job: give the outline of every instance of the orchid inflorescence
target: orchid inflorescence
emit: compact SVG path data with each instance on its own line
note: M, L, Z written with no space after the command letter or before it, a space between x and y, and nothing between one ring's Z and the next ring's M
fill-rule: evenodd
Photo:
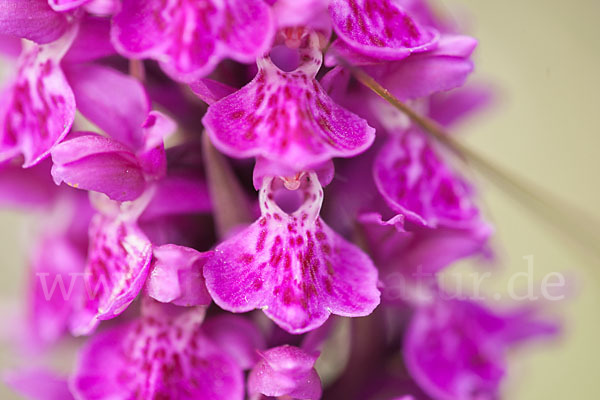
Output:
M472 71L476 40L460 33L455 23L436 14L427 0L4 0L0 6L0 47L10 67L0 95L0 181L3 202L38 213L38 234L30 255L26 344L42 350L72 336L86 336L68 379L44 369L31 369L10 375L9 384L31 398L56 399L384 399L495 399L507 372L506 351L523 340L555 334L557 325L537 315L538 307L493 310L479 301L451 298L438 281L438 274L459 259L476 256L489 259L492 229L479 211L474 185L457 170L446 149L408 116L359 83L356 70L377 82L395 98L441 126L450 127L487 104L490 95L483 87L464 83ZM400 294L391 277L403 282Z

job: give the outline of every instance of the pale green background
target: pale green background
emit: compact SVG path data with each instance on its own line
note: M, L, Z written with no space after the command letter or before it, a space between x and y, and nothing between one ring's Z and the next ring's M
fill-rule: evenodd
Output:
M455 16L470 15L471 32L481 41L476 56L478 78L492 80L501 91L500 102L496 109L461 129L469 143L486 156L564 197L580 208L599 216L600 190L598 186L600 132L599 111L600 79L598 73L600 58L600 1L522 0L455 0L452 4ZM526 268L524 256L534 255L535 279L542 279L546 272L564 271L575 291L569 300L549 305L565 317L566 331L561 341L550 346L541 346L512 356L512 375L506 387L505 398L518 400L589 399L599 398L600 322L599 274L589 274L591 270L600 268L598 262L588 257L491 186L484 185L486 203L497 228L497 243L501 250L502 270L493 270L493 279L484 286L487 290L502 293L511 274ZM22 273L23 245L28 229L21 228L22 217L12 213L0 212L0 308L3 318L14 310L16 298L22 293L23 281ZM0 368L28 361L11 359L3 344ZM0 323L0 337L8 335L13 327L4 320ZM0 386L0 399L13 398ZM456 5L466 13L457 12Z

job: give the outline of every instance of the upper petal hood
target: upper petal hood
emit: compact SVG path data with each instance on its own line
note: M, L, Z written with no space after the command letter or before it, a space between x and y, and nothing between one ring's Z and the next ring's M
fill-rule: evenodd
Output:
M229 0L196 2L188 0L169 0L165 2L157 0L125 0L120 11L114 18L112 36L115 47L124 55L136 58L153 58L159 61L167 73L177 79L190 82L209 74L221 59L228 57L244 62L250 62L268 50L274 31L274 25L269 7L261 0Z
M301 66L291 72L283 72L267 57L258 61L259 72L252 82L236 92L211 105L203 121L213 144L222 151L233 157L247 157L260 156L280 163L297 172L309 169L334 157L350 157L365 151L374 140L375 132L364 120L338 105L328 96L315 78L322 60L318 36L314 32L305 36L300 51Z

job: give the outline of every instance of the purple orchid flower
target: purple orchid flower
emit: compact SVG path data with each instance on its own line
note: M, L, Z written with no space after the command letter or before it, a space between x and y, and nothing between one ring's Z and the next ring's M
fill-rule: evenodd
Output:
M204 332L202 326L205 312L204 308L180 308L159 303L145 297L142 306L142 316L135 321L116 326L93 336L81 351L77 367L70 380L70 388L77 399L132 398L130 397L185 399L205 398L228 400L243 400L244 386L242 368L234 358L212 341Z
M163 142L164 138L175 131L175 125L168 117L157 111L150 111L150 104L143 86L135 79L108 68L90 65L71 67L69 72L77 98L81 100L78 104L79 110L111 136L108 137L90 133L80 133L75 137L60 144L51 152L54 164L52 174L56 183L65 182L74 187L104 193L114 200L121 201L128 201L136 199L155 181L166 175L166 158ZM105 88L111 88L123 95L115 101L113 92L102 97L98 95L101 84Z
M24 159L23 167L31 167L46 157L54 147L66 137L74 121L76 108L85 108L85 98L75 95L71 86L78 83L77 78L88 74L71 75L65 68L78 66L77 71L82 69L81 63L90 61L115 53L108 43L108 21L87 17L73 18L61 37L46 44L29 44L25 46L18 62L18 72L16 77L0 95L0 102L3 106L0 110L0 163L22 154ZM29 18L28 9L17 9L22 18ZM0 15L4 11L0 7Z
M172 215L183 215L207 211L200 200L206 197L206 187L196 180L173 172L150 188L135 201L122 203L113 201L99 193L92 195L97 212L90 226L90 245L86 267L84 271L85 290L71 320L71 332L76 335L87 334L94 330L100 320L112 319L122 313L144 288L151 297L161 302L187 306L208 304L212 301L205 288L202 268L209 255L189 248L170 244L157 247L149 238L138 222L143 216L146 222L144 226L152 231L153 221L158 221L165 227L164 217ZM179 208L165 209L164 205L167 199L183 198ZM163 238L169 242L173 237L168 235Z
M169 244L159 246L158 242L149 240L148 233L155 239L170 243L177 241L175 236L164 231L173 223L168 222L169 217L186 216L209 211L205 182L188 174L186 168L176 168L174 162L168 175L148 188L139 198L131 202L115 202L99 193L94 193L91 198L98 211L90 226L90 245L87 264L84 271L85 289L71 321L71 332L76 335L87 334L94 330L100 320L112 319L121 314L145 287L150 297L162 302L188 306L209 304L211 300L204 286L203 267L209 253L200 253L190 248ZM166 206L174 199L180 199L178 207ZM164 229L160 236L156 234L158 225Z
M339 176L352 176L360 189L350 197L343 182L334 182L330 195L336 211L325 214L332 217L335 228L344 233L356 229L351 221L359 220L369 253L380 270L384 298L388 303L417 304L430 297L437 284L437 274L457 260L476 255L489 255L487 244L493 230L483 219L475 203L475 193L471 186L447 164L438 148L424 133L412 126L405 116L378 101L374 101L371 118L377 118L382 131L387 134L366 154L338 172ZM488 100L478 92L460 91L446 97L464 100L442 110L433 101L431 111L435 111L435 118L442 122L453 123ZM427 111L429 98L414 104Z
M20 154L24 156L24 166L28 167L34 165L47 156L52 147L61 141L71 128L75 114L75 98L60 67L60 62L74 38L74 31L71 30L58 41L45 45L32 45L25 49L19 60L19 72L15 80L1 96L0 119L0 162L9 160Z
M477 205L476 188L447 158L446 150L404 115L359 83L353 68L359 68L420 114L447 127L490 101L485 92L464 84L473 70L472 54L478 42L438 15L426 0L5 0L0 7L0 48L11 64L0 92L0 204L36 212L41 228L30 254L29 311L25 349L37 351L67 335L89 335L68 381L36 363L4 378L16 391L32 398L91 399L306 399L387 400L496 398L506 372L505 352L523 340L556 334L556 324L537 317L534 307L500 313L471 300L444 300L439 273L461 258L491 254L487 243L492 232Z
M434 28L422 26L394 0L331 0L329 7L334 29L339 39L333 43L333 52L338 51L342 53L355 52L365 56L377 59L390 61L402 59L414 52L419 52L432 49L437 45L438 33Z
M156 248L138 224L138 219L156 197L154 186L134 202L120 203L112 201L100 194L92 197L98 212L94 217L90 225L90 246L84 271L85 289L70 321L70 327L73 335L85 335L93 331L101 320L111 319L121 314L145 287L149 296L161 302L184 306L203 305L209 304L211 300L204 286L203 267L208 255L183 246L165 245Z
M379 268L383 289L383 299L390 303L406 302L410 304L418 304L431 298L431 293L437 286L437 274L459 260L478 255L486 256L488 250L486 246L492 231L490 226L479 221L468 228L454 228L440 227L433 229L425 227L415 227L407 231L402 217L398 216L384 222L378 213L364 213L359 218L366 235L366 241L376 264Z
M472 191L466 182L457 176L445 165L441 161L430 142L424 134L418 131L409 129L399 137L388 141L383 147L376 158L373 169L375 183L380 193L391 208L404 216L406 220L420 225L435 227L439 226L458 227L470 224L472 220L478 217L479 213L471 198Z
M241 62L252 62L269 49L274 31L273 21L270 9L262 0L236 0L195 2L170 0L166 2L158 0L124 0L120 11L114 18L112 33L113 43L122 55L134 58L153 58L159 61L166 72L173 77L180 80L190 82L209 74L223 58L232 58Z
M135 298L143 287L150 270L150 264L152 257L152 244L137 224L137 219L149 198L149 194L137 201L130 204L120 204L99 196L95 201L95 208L102 210L94 216L90 225L89 236L90 243L84 275L86 290L80 298L70 322L71 332L75 335L85 335L93 331L101 320L111 319L122 313Z
M306 0L300 1L278 0L272 5L279 28L305 26L323 33L328 38L333 27L338 38L331 45L331 52L346 55L350 58L359 57L368 57L382 61L400 60L412 54L432 49L436 47L439 34L434 27L423 25L419 22L420 15L415 16L413 12L407 12L404 1L390 0Z
M277 202L277 196L289 192L280 178L265 178L259 196L261 218L249 227L216 247L212 258L203 266L207 287L214 301L224 309L234 312L244 312L259 308L281 327L292 333L302 333L313 329L323 324L331 313L346 316L366 316L379 304L379 292L377 288L377 272L367 255L334 232L318 217L324 195L315 173L301 175L295 194L300 205L292 199L286 203L290 206L294 205L298 208L289 214L282 210Z
M298 173L336 157L351 157L366 150L374 139L374 130L363 120L339 106L328 97L316 79L322 60L318 35L314 32L300 32L300 45L298 49L300 64L291 72L284 71L277 67L268 56L258 61L259 71L253 81L237 92L211 105L203 121L209 135L217 148L234 157L244 157L261 156L287 166Z
M426 392L435 399L465 399L498 398L498 388L506 373L505 355L507 350L526 340L541 336L554 336L558 329L556 324L536 316L534 309L521 309L503 313L496 313L472 301L439 299L429 306L425 306L417 310L407 331L405 342L404 356L408 367L412 375Z

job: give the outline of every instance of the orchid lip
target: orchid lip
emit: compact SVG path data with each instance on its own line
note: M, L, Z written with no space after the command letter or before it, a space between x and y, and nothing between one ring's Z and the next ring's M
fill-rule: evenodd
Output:
M315 172L300 174L302 183L294 192L287 189L282 178L269 176L263 178L259 198L261 217L252 225L216 247L213 258L205 265L204 272L208 291L215 302L224 309L235 312L244 312L253 309L262 309L266 315L288 332L297 334L307 332L323 324L331 314L347 316L360 316L369 314L379 302L380 293L377 288L377 271L368 256L338 235L322 221L319 215L323 198L323 191ZM275 193L282 190L300 197L296 209L282 210ZM251 288L242 291L241 287Z

